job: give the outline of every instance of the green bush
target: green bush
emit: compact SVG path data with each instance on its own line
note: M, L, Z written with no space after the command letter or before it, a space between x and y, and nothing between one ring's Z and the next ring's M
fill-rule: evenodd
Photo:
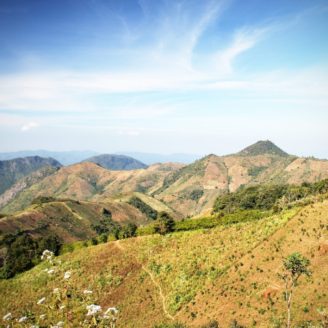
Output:
M289 204L292 204L311 195L323 194L328 192L328 179L313 183L304 183L300 186L292 185L263 185L253 186L246 188L241 188L237 191L233 193L226 193L218 197L215 202L213 210L214 212L218 212L222 211L226 213L231 213L240 210L258 209L263 210L282 209L278 207L288 207Z
M154 227L156 233L158 233L162 235L164 235L173 231L174 231L175 223L175 222L171 216L168 213L164 212L160 212L156 223Z
M119 232L119 238L121 239L128 238L136 236L137 227L136 225L132 223L128 223L128 224L122 227Z
M131 198L128 203L133 206L135 207L147 216L149 219L156 220L158 212L144 202L139 198L134 196L134 197Z
M15 235L10 234L5 236L4 237L1 242L1 246L6 248L7 252L3 262L3 265L0 271L0 277L7 279L12 277L19 273L27 270L39 263L42 252L47 249L53 252L56 256L60 250L61 243L57 236L51 235L35 239L26 233L19 233Z

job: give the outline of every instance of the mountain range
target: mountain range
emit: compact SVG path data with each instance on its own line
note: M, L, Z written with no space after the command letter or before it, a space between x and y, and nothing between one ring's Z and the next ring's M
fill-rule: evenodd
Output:
M55 159L59 162L64 165L70 165L78 163L88 158L95 156L102 155L101 153L93 151L59 151L37 150L24 150L26 151L8 152L4 152L0 153L0 160L7 160L24 157L33 156L46 157L46 158L50 157ZM118 155L122 155L126 156L131 157L147 165L151 165L156 163L171 162L177 162L187 164L191 163L202 156L194 154L182 154L184 153L170 154L146 153L142 152L127 152L123 151L121 152L115 152L112 156Z
M328 161L311 158L300 158L286 153L270 141L260 141L235 154L223 156L209 155L188 165L169 163L157 164L141 169L125 171L117 171L109 170L91 162L85 162L61 168L57 171L34 184L23 189L13 198L8 200L6 204L2 203L2 212L7 213L23 209L35 198L39 196L47 196L91 201L128 199L133 193L137 192L147 195L147 199L153 199L172 209L178 217L198 215L210 211L218 195L225 192L232 192L242 187L259 184L273 184L277 183L298 184L317 181L328 177Z
M260 141L235 154L223 156L209 155L188 165L170 163L156 164L139 169L126 171L118 170L110 170L89 161L61 168L52 174L31 185L19 189L19 192L8 191L13 197L7 197L5 201L0 202L3 213L11 213L15 211L24 209L33 199L39 196L47 196L89 201L110 200L120 201L129 199L133 193L138 192L147 196L147 200L152 199L172 209L173 213L178 217L198 215L210 211L218 195L227 192L232 192L240 188L252 185L285 183L286 184L300 184L304 182L314 182L328 177L328 161L311 158L300 158L286 153L270 141ZM113 164L112 157L102 156L94 159L110 159L109 164ZM143 166L143 164L128 158L129 162ZM107 165L103 162L103 166Z

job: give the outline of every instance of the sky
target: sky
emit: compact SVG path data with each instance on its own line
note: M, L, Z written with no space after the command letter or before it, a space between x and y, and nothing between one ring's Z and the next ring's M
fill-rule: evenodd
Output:
M235 152L259 140L271 140L289 153L328 159L328 2L323 0L119 0L0 0L0 151L44 149L53 150L92 150L108 153L126 151L163 153L224 154Z

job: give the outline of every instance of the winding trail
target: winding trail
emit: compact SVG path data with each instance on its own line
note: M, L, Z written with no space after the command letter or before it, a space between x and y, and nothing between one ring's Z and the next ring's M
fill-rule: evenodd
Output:
M169 320L174 320L174 318L168 311L166 305L166 299L162 289L159 283L156 281L154 276L152 272L149 270L143 265L141 265L142 270L146 272L149 276L152 282L156 287L159 291L159 294L162 301L162 305L163 311L167 318L171 319ZM114 242L115 246L123 252L125 252L125 249L120 242L120 240L118 240Z

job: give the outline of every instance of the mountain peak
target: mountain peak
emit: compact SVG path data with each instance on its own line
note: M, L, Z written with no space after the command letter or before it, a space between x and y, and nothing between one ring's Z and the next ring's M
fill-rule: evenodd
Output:
M148 167L145 164L131 157L123 155L113 154L103 154L92 157L91 157L83 161L84 162L92 162L97 164L103 167L104 168L111 170L129 170L142 169Z
M284 157L289 155L281 149L272 142L269 140L261 140L247 147L238 153L237 154L237 155L246 156L255 156L257 155L268 154L281 156Z

